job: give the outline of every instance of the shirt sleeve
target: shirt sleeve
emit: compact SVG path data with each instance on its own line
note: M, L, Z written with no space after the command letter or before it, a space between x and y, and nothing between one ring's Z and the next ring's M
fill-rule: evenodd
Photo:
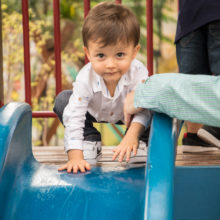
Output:
M175 117L181 120L185 120L198 123L215 126L220 126L220 76L196 75L178 74L174 74L157 74L149 78L148 79L145 84L141 84L136 88L135 93L135 99L134 103L135 107L140 107L167 114L171 117Z
M82 150L83 140L83 128L85 124L85 121L88 104L91 96L91 92L88 87L81 82L76 81L73 85L73 93L70 98L68 104L64 110L63 116L63 120L65 128L64 135L64 144L66 153L69 150L74 149L78 149Z
M151 120L152 116L152 112L150 110L146 109L143 109L145 110L137 114L133 117L132 122L137 122L143 125L144 127L145 125L145 128L149 127Z
M136 67L133 71L134 73L133 79L135 82L135 86L134 84L133 90L141 83L146 83L144 82L148 79L149 75L148 77L149 74L147 69L144 64L139 61L138 62L136 65Z

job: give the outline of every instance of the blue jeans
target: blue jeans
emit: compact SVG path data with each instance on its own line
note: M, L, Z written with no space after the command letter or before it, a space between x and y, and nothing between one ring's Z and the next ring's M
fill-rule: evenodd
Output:
M83 129L83 132L84 140L91 141L101 141L101 135L99 131L93 126L93 122L97 122L95 118L88 112L87 111L86 116L85 125ZM71 90L65 90L60 93L57 96L55 100L55 104L53 110L57 115L61 123L63 124L63 112L65 108L69 101L70 96L71 96L73 91ZM147 145L148 144L149 134L150 128L147 128L144 133L140 138L140 140L144 141ZM120 121L115 124L124 124Z
M215 21L207 24L190 33L179 40L176 44L176 50L177 60L179 68L179 73L194 74L219 75L220 75L220 21Z

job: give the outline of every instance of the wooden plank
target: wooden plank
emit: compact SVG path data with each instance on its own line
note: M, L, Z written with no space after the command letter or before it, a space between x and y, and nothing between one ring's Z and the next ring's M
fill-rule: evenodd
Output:
M198 165L207 166L220 165L220 150L218 151L211 152L195 153L182 153L181 151L177 151L176 160L176 166L200 166ZM35 158L40 162L46 164L60 165L65 163L67 160L67 156L64 150L64 146L46 146L42 147L33 147L33 153ZM122 167L127 165L127 163L123 163L115 162L111 160L113 153L114 146L103 146L102 151L102 158L99 160L98 165L103 166L109 166L113 167L116 166L120 166Z

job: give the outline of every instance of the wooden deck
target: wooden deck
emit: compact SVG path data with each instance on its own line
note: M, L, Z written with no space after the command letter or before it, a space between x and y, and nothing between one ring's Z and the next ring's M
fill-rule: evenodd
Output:
M200 153L182 153L181 150L177 150L176 161L176 166L194 166L203 165L207 166L216 165L220 165L220 150L212 152ZM33 152L34 156L39 162L44 164L59 165L64 164L67 160L67 156L65 152L64 153L64 148L60 146L46 146L42 147L33 147ZM111 146L103 146L102 151L102 157L98 163L98 165L103 166L109 166L113 167L117 166L125 166L126 163L112 162L111 160L113 147Z

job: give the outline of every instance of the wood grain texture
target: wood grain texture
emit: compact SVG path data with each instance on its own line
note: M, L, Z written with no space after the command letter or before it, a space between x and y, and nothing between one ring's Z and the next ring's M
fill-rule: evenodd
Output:
M197 166L201 165L203 166L220 165L220 149L219 151L198 153L183 153L179 150L177 150L176 159L176 166ZM41 163L55 165L59 165L64 164L67 160L67 156L64 150L64 147L60 146L46 146L42 147L33 147L33 152L35 159ZM126 164L125 162L121 164L118 162L112 162L111 158L112 156L112 151L114 147L112 146L103 146L102 151L102 158L99 160L98 165L103 166L119 166L119 165L123 166Z

